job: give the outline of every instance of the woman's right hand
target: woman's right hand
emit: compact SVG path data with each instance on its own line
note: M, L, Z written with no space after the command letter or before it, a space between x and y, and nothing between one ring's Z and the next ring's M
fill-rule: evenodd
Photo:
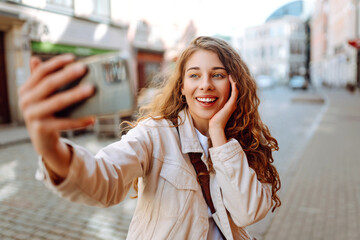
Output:
M38 57L32 57L30 61L31 74L27 81L23 84L19 90L19 104L33 145L35 149L43 158L48 169L61 178L65 178L67 175L72 155L71 151L66 144L60 141L60 131L73 129L84 128L94 123L94 117L91 116L78 119L58 118L53 117L55 113L75 103L90 97L94 92L94 87L90 85L80 85L66 91L55 94L54 93L58 88L83 76L86 72L86 65L79 63L74 63L74 56L70 54L64 54L43 62Z

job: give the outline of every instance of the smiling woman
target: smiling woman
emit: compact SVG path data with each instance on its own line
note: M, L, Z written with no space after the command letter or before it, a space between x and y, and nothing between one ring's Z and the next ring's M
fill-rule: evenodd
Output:
M205 50L200 50L191 55L185 66L185 71L184 82L181 91L186 100L187 105L195 126L203 135L207 134L210 119L221 109L223 108L229 97L230 91L230 84L227 72L226 72L225 68L219 59L216 53Z
M34 57L31 62L32 75L20 90L21 106L33 145L40 155L38 174L55 193L69 200L95 206L107 207L121 202L126 196L132 184L138 193L139 199L128 233L127 239L198 239L202 240L239 239L252 239L245 227L264 218L271 208L275 209L281 205L277 192L280 188L280 179L276 169L273 165L272 151L278 149L277 141L271 135L267 127L262 122L258 112L259 101L256 91L256 84L247 67L235 50L223 40L210 37L198 37L191 42L178 59L174 71L164 82L159 94L144 108L147 113L132 124L132 129L118 141L102 149L94 156L86 149L59 137L60 130L84 127L94 123L92 117L76 119L56 118L54 113L88 97L92 94L92 88L79 87L52 95L52 90L78 78L87 70L80 63L67 65L75 60L71 55L63 55L43 63ZM77 98L69 98L69 91L73 95Z

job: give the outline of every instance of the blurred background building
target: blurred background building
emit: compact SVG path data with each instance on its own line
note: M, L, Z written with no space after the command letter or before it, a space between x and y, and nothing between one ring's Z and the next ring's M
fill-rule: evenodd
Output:
M136 64L137 81L136 82L137 90L139 90L146 87L157 72L161 69L161 65L164 60L164 54L165 50L163 41L158 38L152 39L151 30L152 29L150 24L144 20L139 20L131 25L128 35L128 40L131 45L131 51L132 55L135 60Z
M262 75L266 75L270 77L280 84L286 84L290 78L296 75L306 75L308 71L307 66L308 58L307 53L309 48L307 41L309 34L306 17L303 14L303 1L295 1L287 4L274 11L267 19L265 23L261 25L245 29L244 42L241 51L244 55L245 60L248 64L250 69L255 77Z
M30 74L29 61L31 55L35 55L45 60L62 53L73 53L78 59L92 55L110 52L125 52L129 55L129 59L134 61L136 79L134 85L138 89L146 86L146 82L158 69L163 59L165 49L162 40L152 35L152 26L142 19L133 22L123 18L121 2L114 0L40 0L36 1L24 0L13 0L5 1L1 0L0 6L0 124L11 123L19 123L23 121L18 106L18 99L17 90L24 82Z
M348 85L354 85L359 83L359 74L358 76L359 62L358 58L359 53L356 47L359 47L360 43L356 46L356 42L359 38L359 0L317 0L315 4L311 24L312 33L311 36L311 47L312 51L311 58L311 77L314 84L318 86L323 85L334 87L340 87ZM351 46L349 42L353 42L355 46Z
M128 53L130 60L134 62L134 84L136 92L148 86L163 67L174 63L182 49L195 37L201 33L201 26L206 26L207 21L212 21L210 28L216 24L223 26L220 21L214 21L211 13L207 18L185 11L162 11L154 13L149 9L142 9L153 5L145 1L141 7L130 1L106 0L0 0L0 124L9 123L22 123L22 117L18 108L17 91L30 74L28 63L31 55L36 55L45 60L60 53L71 52L78 58L102 53L119 51ZM224 39L235 47L248 65L254 77L267 76L274 80L274 84L287 85L293 76L302 76L316 86L344 87L350 84L355 85L360 83L359 70L359 49L360 45L359 30L359 0L305 0L303 1L291 1L273 10L264 23L249 27L240 35L236 29L242 22L226 22L234 31L233 36L215 32L211 35ZM210 3L205 5L201 0L189 1L159 1L164 8L185 9L184 4L192 3L196 7L208 8Z
M21 122L22 118L17 106L17 89L26 79L29 75L29 59L31 55L37 55L43 59L47 59L61 53L70 52L74 54L79 58L86 56L113 51L118 51L127 48L127 33L128 25L120 21L119 17L111 13L110 5L110 1L99 1L101 0L88 1L84 5L82 0L42 0L36 1L22 0L0 1L0 43L3 54L0 54L1 58L0 71L2 75L0 79L1 89L1 106L0 123Z

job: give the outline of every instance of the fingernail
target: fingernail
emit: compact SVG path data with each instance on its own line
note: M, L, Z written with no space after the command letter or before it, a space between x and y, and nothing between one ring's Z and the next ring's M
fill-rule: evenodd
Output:
M61 55L61 60L66 63L71 62L73 62L75 59L74 55L70 54L64 54L66 55Z
M87 83L88 84L84 84L82 88L83 91L87 93L90 92L94 91L94 85Z
M76 57L72 54L68 53L67 54L63 54L62 57L64 60L74 60L75 58Z
M91 116L90 118L89 116L88 123L90 124L94 124L96 120L97 119L93 116Z
M86 69L86 65L82 63L77 63L73 64L73 71L80 72L84 71Z

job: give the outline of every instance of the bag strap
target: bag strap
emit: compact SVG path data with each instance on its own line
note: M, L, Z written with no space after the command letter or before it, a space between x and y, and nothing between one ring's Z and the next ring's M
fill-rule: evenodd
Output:
M189 157L194 168L196 172L199 184L201 185L202 191L204 197L206 202L210 209L212 214L216 212L211 198L210 189L210 176L207 170L207 168L203 161L202 162L201 157L202 153L188 153ZM171 121L176 127L176 129L178 133L179 139L180 137L178 126L175 125L175 120L171 120Z
M192 164L193 165L197 175L198 181L200 183L203 195L204 198L213 215L216 211L214 207L210 192L210 177L209 173L205 164L201 159L201 157L202 153L188 153L189 156ZM220 228L219 228L216 223L216 227L217 227L222 238L222 239L226 239Z
M207 168L203 161L201 159L201 153L188 153L189 156L192 164L193 165L197 175L198 181L200 183L202 190L202 192L206 202L210 209L212 214L216 212L213 204L210 192L210 176L207 170Z
M211 198L210 189L210 176L207 170L207 168L203 161L202 162L201 157L202 153L188 153L189 157L194 168L196 172L199 184L201 185L202 191L204 197L206 202L210 209L212 214L216 212ZM176 122L175 120L171 120L171 121L176 128L179 137L180 139L180 136L178 126L174 125L177 123Z

